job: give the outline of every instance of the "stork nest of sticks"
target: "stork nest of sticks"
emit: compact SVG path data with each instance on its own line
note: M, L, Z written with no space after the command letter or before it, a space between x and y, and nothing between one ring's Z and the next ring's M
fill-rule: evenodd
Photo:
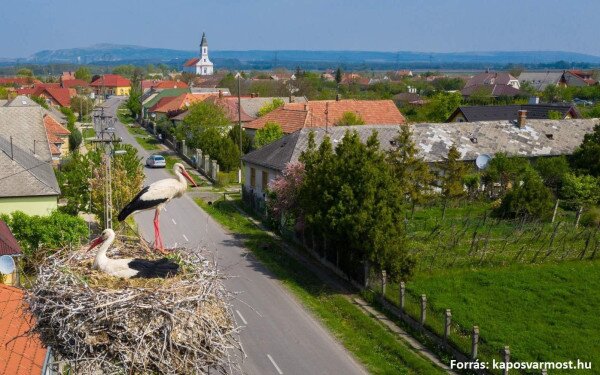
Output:
M169 279L119 279L91 269L93 254L86 254L83 249L74 253L65 251L53 255L41 266L35 283L25 299L35 320L32 332L38 333L45 345L51 347L56 360L67 362L74 373L87 374L99 373L112 374L176 374L231 373L238 370L238 366L233 359L241 349L238 339L238 330L231 312L231 297L222 284L223 277L217 270L216 265L200 253L177 249L171 257L180 264L179 274ZM149 254L139 244L120 243L110 255L114 257L139 257L149 258Z

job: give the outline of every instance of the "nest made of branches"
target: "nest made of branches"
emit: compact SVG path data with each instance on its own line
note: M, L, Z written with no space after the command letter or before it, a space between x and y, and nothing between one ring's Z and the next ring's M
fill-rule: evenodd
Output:
M45 345L51 347L57 360L67 362L72 372L84 374L102 373L107 374L176 374L231 373L237 368L231 354L240 350L237 327L231 313L231 297L222 284L223 277L217 270L216 265L197 251L176 250L172 256L180 265L180 271L175 277L164 279L119 279L91 269L93 254L86 254L83 249L74 253L65 251L50 256L40 268L35 283L26 296L26 303L35 320L32 332L38 333ZM134 245L118 244L118 251L108 252L111 257L137 257L152 258L139 243Z

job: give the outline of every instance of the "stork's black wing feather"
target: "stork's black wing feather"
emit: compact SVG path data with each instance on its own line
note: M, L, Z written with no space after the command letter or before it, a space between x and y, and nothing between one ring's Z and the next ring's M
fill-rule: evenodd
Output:
M174 276L177 274L179 268L178 264L167 258L162 258L157 260L135 259L128 263L129 268L139 271L134 278L166 278Z
M149 191L149 186L146 186L122 209L118 216L118 221L123 221L130 215L134 212L143 210L155 207L161 203L165 202L168 199L146 200L141 199L141 196Z

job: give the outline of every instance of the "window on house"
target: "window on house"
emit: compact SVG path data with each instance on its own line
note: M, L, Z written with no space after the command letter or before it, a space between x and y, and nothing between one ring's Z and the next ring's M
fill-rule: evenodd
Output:
M256 173L255 168L250 168L250 185L253 189L256 185Z
M268 172L264 171L262 171L262 189L264 192L267 188L268 186Z

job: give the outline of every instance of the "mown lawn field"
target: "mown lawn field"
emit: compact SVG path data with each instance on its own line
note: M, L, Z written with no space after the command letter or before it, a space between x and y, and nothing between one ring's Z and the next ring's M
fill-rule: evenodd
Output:
M441 270L431 274L419 274L406 285L411 296L426 294L430 309L441 316L446 308L452 308L452 320L467 328L479 325L484 354L492 355L505 346L509 344L513 359L521 361L564 361L580 359L595 364L596 373L600 372L600 261L567 261L556 264L527 265L520 264L499 268Z

